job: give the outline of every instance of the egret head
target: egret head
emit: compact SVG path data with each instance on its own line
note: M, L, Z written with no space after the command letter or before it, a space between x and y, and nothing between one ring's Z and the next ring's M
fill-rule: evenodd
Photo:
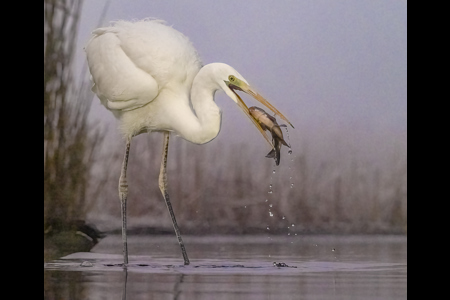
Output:
M264 98L257 92L253 89L252 89L248 83L238 72L231 68L230 73L231 73L225 81L224 79L225 86L223 89L232 100L235 101L242 110L250 119L267 140L272 147L272 143L260 125L251 115L248 107L242 99L238 94L237 91L243 92L251 96L274 113L284 120L290 125L294 128L291 122L277 109L268 101Z

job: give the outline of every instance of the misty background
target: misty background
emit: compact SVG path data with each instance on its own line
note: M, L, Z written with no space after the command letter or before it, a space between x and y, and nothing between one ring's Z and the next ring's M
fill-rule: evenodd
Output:
M287 1L256 0L242 1L229 0L147 1L84 1L81 8L72 64L75 85L81 85L88 80L83 49L93 29L119 19L131 20L151 17L161 19L190 38L205 63L222 62L231 65L259 92L289 118L296 128L288 131L293 154L283 150L281 167L274 167L274 161L264 157L271 150L249 121L223 93L217 94L216 101L223 111L223 126L219 137L207 145L199 146L173 137L169 157L169 191L183 233L239 233L256 232L299 233L320 232L367 233L375 232L406 233L407 227L407 1L331 0ZM96 155L91 157L90 173L80 216L106 230L120 229L120 207L117 188L125 143L117 130L118 123L95 97L86 120L93 132L103 134ZM158 188L157 180L161 158L162 134L137 136L133 141L129 173L130 189L129 206L129 228L158 228L171 230L170 218ZM248 106L258 104L245 96Z

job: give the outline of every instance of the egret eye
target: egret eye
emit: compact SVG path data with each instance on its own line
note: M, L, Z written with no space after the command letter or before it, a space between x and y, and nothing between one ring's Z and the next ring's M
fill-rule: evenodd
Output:
M232 75L230 76L229 77L229 81L231 82L235 82L236 81L236 77Z

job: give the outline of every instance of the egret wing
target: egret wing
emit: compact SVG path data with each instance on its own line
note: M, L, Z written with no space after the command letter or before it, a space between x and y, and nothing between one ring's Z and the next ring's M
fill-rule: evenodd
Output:
M152 76L158 83L161 90L168 85L175 85L183 86L190 90L193 80L202 66L201 60L196 50L186 36L160 21L156 20L145 20L132 23L123 21L116 21L113 28L117 31L116 35L120 41L121 48L134 65Z
M135 65L132 59L123 51L120 40L117 36L113 27L95 30L93 36L86 47L87 58L91 75L94 85L92 89L102 101L102 102L108 109L126 111L135 109L143 106L149 103L156 98L159 92L159 85L152 75Z

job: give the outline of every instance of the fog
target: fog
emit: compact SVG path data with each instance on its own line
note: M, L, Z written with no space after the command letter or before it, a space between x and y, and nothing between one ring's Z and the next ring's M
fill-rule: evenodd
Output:
M285 212L291 209L289 198L310 204L310 214L320 219L314 224L327 220L336 199L343 199L342 207L336 210L362 212L358 220L372 215L375 223L380 219L388 220L401 211L400 224L404 226L406 211L407 111L407 1L330 0L288 1L256 0L244 1L230 0L144 1L98 1L84 1L79 30L75 66L77 74L82 74L85 63L83 48L89 39L91 30L119 19L131 20L152 17L165 20L169 24L189 37L200 54L204 63L221 62L231 65L258 91L290 119L297 129L290 129L290 141L294 150L293 162L290 166L295 170L292 177L299 183L309 184L310 191L298 196L306 187L293 193L287 190L280 196ZM238 172L245 180L241 185L248 184L256 189L241 195L249 201L263 200L269 180L265 174L254 175L262 170L270 172L273 163L264 157L270 149L251 123L224 93L219 93L215 99L224 112L222 132L216 140L198 150L184 141L173 142L172 180L176 201L181 201L187 187L201 192L202 196L191 201L215 196L214 201L220 201L219 191L206 188L211 179L218 183L229 177L225 190L234 189L233 180ZM102 199L90 215L92 219L100 219L105 203L115 205L108 213L119 217L117 202L111 200L115 195L123 146L115 118L95 98L89 119L96 126L106 129L108 149L117 152L109 171L111 178ZM130 182L134 178L138 191L134 198L150 197L159 198L156 180L146 178L156 178L161 154L145 153L148 140L160 139L156 137L141 136L137 140L137 149L130 159ZM196 186L181 183L187 173L181 174L175 161L192 158L189 153L196 154L196 158L185 164L185 172L191 172L189 167L203 168ZM261 167L253 171L241 171L239 164L251 162ZM267 208L262 207L249 215L267 215ZM148 225L148 215L156 213L147 206L143 218ZM195 218L195 208L191 215L180 219L201 221ZM249 105L259 105L247 96L243 98ZM230 194L229 201L234 203L241 198ZM241 156L234 162L236 147L240 150ZM224 212L218 211L210 215L219 218ZM386 217L380 217L377 211L381 207ZM283 185L283 179L274 179L275 184ZM285 168L289 160L283 152ZM143 207L141 203L134 208L138 211ZM306 163L309 174L302 168ZM228 204L230 216L234 212ZM144 189L151 185L151 192ZM322 207L316 202L322 200ZM158 218L151 222L158 223Z
M405 140L407 128L407 1L363 1L359 0L339 1L326 0L296 1L229 1L208 1L204 0L176 1L120 1L114 0L110 1L104 17L103 26L116 19L140 19L150 17L162 19L189 37L199 52L205 64L213 62L224 62L234 67L263 95L273 103L292 120L297 129L293 132L294 140L307 137L321 140L323 133L356 138L364 137L364 145L373 138L379 146L380 141ZM224 94L218 94L217 103L224 111L223 130L219 138L229 142L239 140L264 145L264 141L260 138L250 123ZM99 23L106 1L85 1L81 18L78 41L77 66L81 67L85 59L82 48L88 40L91 32ZM111 114L95 100L91 118L109 126L115 132L115 121Z

